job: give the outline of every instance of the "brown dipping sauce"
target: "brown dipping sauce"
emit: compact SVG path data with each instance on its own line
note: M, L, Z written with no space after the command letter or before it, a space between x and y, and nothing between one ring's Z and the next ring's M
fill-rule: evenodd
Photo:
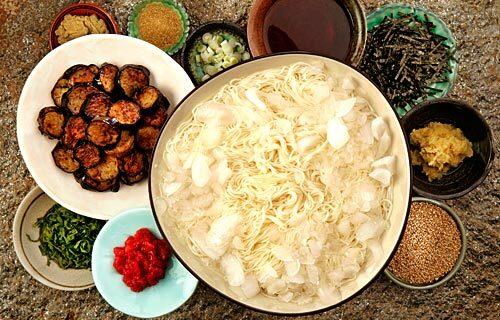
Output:
M264 42L267 53L290 51L305 51L345 60L349 55L352 32L352 20L349 13L342 4L335 0L278 0L269 9L264 20Z

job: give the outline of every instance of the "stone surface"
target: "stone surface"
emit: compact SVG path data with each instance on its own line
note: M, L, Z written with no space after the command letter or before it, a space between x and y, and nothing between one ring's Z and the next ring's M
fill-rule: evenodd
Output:
M52 18L71 1L57 0L0 0L0 218L0 319L127 319L128 317L112 309L100 296L96 289L79 292L64 292L51 289L38 283L22 268L13 250L11 228L15 212L23 197L35 184L24 164L17 146L15 126L17 102L25 80L37 63L48 51L48 31ZM428 319L433 318L452 319L493 319L500 314L499 265L499 209L500 197L498 156L492 170L485 182L473 192L459 199L448 202L459 214L467 229L469 244L466 258L457 275L445 285L434 290L421 292L405 290L393 284L382 275L364 292L343 306L322 314L306 317L310 319ZM499 75L499 30L500 2L493 0L424 0L408 2L427 7L443 18L453 32L459 44L460 66L457 80L450 96L465 100L479 109L486 118L496 136L495 149L498 155L500 116L498 105L500 96ZM275 318L251 311L224 299L200 284L192 298L178 310L162 319L260 319ZM194 25L213 19L227 19L244 25L251 0L184 0L184 4ZM114 13L124 32L128 15L135 1L128 0L95 0ZM388 1L364 0L368 12L372 9Z

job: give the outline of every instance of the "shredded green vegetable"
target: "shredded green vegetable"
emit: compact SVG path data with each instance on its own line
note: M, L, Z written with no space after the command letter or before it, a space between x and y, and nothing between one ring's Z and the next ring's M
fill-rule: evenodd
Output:
M47 266L53 260L57 265L63 269L73 268L76 269L88 269L91 265L91 255L94 241L105 222L100 220L93 219L79 215L57 204L48 211L44 217L38 219L34 226L39 227L39 239L34 241L40 241L39 248L42 254L47 257Z

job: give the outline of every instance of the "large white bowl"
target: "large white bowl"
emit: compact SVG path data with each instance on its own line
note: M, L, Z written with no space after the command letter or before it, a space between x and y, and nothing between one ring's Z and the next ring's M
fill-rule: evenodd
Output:
M191 93L178 105L173 115L164 127L155 149L150 176L149 187L151 202L155 216L162 232L171 245L179 260L197 277L217 292L231 300L258 311L275 314L286 315L301 315L319 312L332 308L345 302L367 287L387 265L399 242L406 222L409 209L411 185L411 172L409 158L408 145L395 113L387 101L377 88L359 72L344 64L331 59L310 54L292 53L264 57L242 64L230 69L211 79ZM382 241L383 254L369 270L363 269L357 279L357 285L344 293L341 300L334 304L313 303L306 305L299 305L292 303L287 303L261 295L248 299L243 300L231 290L219 271L207 266L198 258L194 256L186 244L186 240L179 235L170 221L164 217L165 206L160 196L161 173L163 166L163 161L162 157L166 142L173 136L178 126L189 117L194 106L212 97L221 87L232 79L244 77L263 70L280 67L301 61L306 62L319 61L324 62L329 72L338 76L351 76L358 85L358 89L369 102L378 115L382 117L389 126L392 138L390 153L397 155L397 169L393 180L392 191L393 204L390 216L390 228L383 234Z
M38 130L37 117L40 110L44 107L54 105L51 96L53 86L66 69L75 64L94 64L99 65L105 62L112 63L120 67L126 64L139 64L149 69L151 73L151 83L158 88L168 99L173 107L194 87L188 75L172 58L156 47L142 40L120 35L90 35L67 42L46 55L33 70L27 80L21 94L17 114L17 137L22 156L32 176L45 193L63 206L77 213L95 218L108 219L127 209L149 205L146 180L132 186L122 184L118 192L95 192L83 189L75 180L73 176L57 168L50 153L57 142L42 135Z

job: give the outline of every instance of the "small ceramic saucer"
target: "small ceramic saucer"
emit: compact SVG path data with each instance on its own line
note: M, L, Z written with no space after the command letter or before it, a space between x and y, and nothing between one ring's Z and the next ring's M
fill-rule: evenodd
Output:
M46 213L56 202L49 198L38 186L28 193L21 203L17 210L14 220L13 227L13 239L15 251L22 265L31 276L43 284L53 288L61 290L74 291L81 290L93 287L94 285L91 271L87 269L61 269L54 261L47 265L47 258L42 255L38 247L40 243L31 241L30 239L38 239L39 230L34 225L38 218L43 217Z
M150 318L160 316L174 311L187 301L194 291L198 282L179 262L176 258L172 256L170 265L166 271L165 277L156 285L137 293L128 288L122 280L122 276L113 267L114 256L113 249L118 246L123 246L127 238L135 233L140 228L147 228L158 238L162 237L157 227L150 208L140 208L126 211L108 221L101 230L94 244L92 255L92 272L97 289L105 300L114 308L126 314L141 318Z

